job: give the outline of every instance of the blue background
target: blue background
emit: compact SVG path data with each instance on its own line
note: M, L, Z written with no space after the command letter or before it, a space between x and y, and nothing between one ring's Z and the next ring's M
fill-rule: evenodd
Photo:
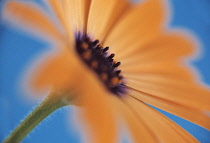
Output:
M25 118L28 113L37 106L40 101L34 102L24 100L23 92L19 90L20 77L23 73L24 69L29 61L30 61L37 55L48 49L46 43L28 36L23 33L0 22L0 142L19 124L21 120ZM170 6L173 14L170 23L170 27L180 27L189 30L197 36L201 42L202 46L201 55L190 63L198 70L203 82L210 85L210 44L210 0L170 0ZM40 143L49 142L54 143L58 142L65 143L69 142L78 143L82 142L79 134L73 123L69 123L70 117L73 110L72 107L67 107L57 111L43 122L23 140L23 143ZM166 115L183 127L198 139L201 143L210 143L210 132L205 129L180 118L165 112L161 111ZM0 6L3 7L3 1L0 0ZM72 129L68 127L73 126ZM37 0L37 2L41 2Z

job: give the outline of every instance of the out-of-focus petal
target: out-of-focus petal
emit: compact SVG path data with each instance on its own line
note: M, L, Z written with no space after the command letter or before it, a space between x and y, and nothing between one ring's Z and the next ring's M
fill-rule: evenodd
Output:
M117 132L116 127L117 125L115 119L116 121L116 115L114 111L114 105L112 101L110 96L111 96L101 84L98 80L96 76L91 73L88 73L85 78L85 79L81 80L80 87L81 85L81 89L78 91L79 105L81 105L82 109L81 116L84 123L85 121L87 129L86 135L88 132L91 136L89 137L91 138L90 142L93 143L116 143L117 141ZM89 72L91 71L86 71Z
M63 42L64 38L62 34L58 30L52 22L44 12L37 6L35 6L35 3L29 2L28 2L8 1L4 7L3 16L6 21L13 25L18 26L21 28L26 29L26 31L32 32L32 34L35 34L39 36L45 36L42 38L46 38L50 37L53 38L59 42Z
M163 27L165 19L166 19L165 6L164 2L161 0L146 0L134 6L123 16L123 17L117 24L114 29L110 32L105 42L105 45L109 46L112 48L112 52L117 53L116 58L120 57L121 55L134 48L135 50L135 47L139 47L146 42L147 42L154 38L159 31Z
M37 64L36 69L36 70L31 72L32 76L28 78L31 83L32 87L32 88L36 90L37 91L41 91L44 89L48 88L65 89L63 90L70 88L78 88L78 82L82 79L85 72L84 71L84 67L83 63L80 62L76 55L67 48L59 48L61 49L58 53L52 54L47 57L43 59L41 63Z
M69 10L65 8L68 7L63 5L66 4L64 0L46 0L47 4L49 5L52 10L52 13L55 14L55 15L59 21L62 26L63 26L64 32L65 33L67 37L66 41L71 42L69 43L74 43L74 37L75 35L74 30L72 26L73 26L73 22L72 24L73 18L72 20L71 22L68 18L67 18L69 14L68 15L69 11Z
M136 112L137 116L142 119L147 126L156 134L159 140L159 142L168 143L178 143L176 142L185 143L198 143L198 141L186 131L178 125L166 117L162 114L151 107L150 107L144 103L135 99L131 97L127 96L125 100L125 101L131 109L132 110L135 112Z
M112 26L117 22L120 16L124 13L126 8L129 7L129 3L128 0L92 0L91 2L89 15L88 18L87 33L94 37L95 38L100 39L100 41L101 41L105 40L103 39Z
M51 7L53 12L57 17L58 19L65 28L67 29L67 25L66 20L64 13L64 11L62 5L61 0L46 0L46 1L50 6Z

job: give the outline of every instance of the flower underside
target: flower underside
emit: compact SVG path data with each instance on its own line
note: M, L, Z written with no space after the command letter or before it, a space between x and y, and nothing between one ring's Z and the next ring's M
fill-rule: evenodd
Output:
M78 33L76 37L76 50L79 55L84 63L92 70L96 73L98 77L108 90L118 96L121 96L126 93L126 88L123 76L121 74L121 70L118 69L121 63L120 62L116 62L113 58L114 58L115 54L110 54L108 53L109 47L104 47L100 44L99 40L93 40L86 34L84 34Z

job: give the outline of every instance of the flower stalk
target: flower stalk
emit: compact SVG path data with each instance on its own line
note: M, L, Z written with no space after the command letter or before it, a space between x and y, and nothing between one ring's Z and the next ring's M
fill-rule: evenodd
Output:
M49 115L58 109L65 106L69 105L71 99L69 99L69 97L73 97L67 94L56 92L51 92L47 98L34 110L17 126L14 130L3 142L4 143L18 143L31 131L43 120Z

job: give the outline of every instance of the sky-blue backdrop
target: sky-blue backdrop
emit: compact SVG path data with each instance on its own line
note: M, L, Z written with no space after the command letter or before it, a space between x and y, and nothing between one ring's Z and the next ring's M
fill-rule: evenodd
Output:
M34 102L26 102L23 98L21 91L18 89L19 77L29 61L38 54L47 49L45 43L28 36L0 22L0 142L7 136L14 127L18 125L23 118L34 108L38 105ZM203 46L202 49L202 55L191 63L196 67L200 74L203 82L210 85L210 45L210 0L171 0L171 6L173 15L170 23L170 27L180 27L189 30L199 38ZM47 142L56 143L65 143L69 142L78 143L82 142L76 128L69 128L68 118L72 114L68 112L73 110L70 108L65 108L58 111L42 123L24 139L23 143L43 143ZM187 130L198 139L202 143L210 143L210 132L196 125L167 113L162 112ZM3 7L3 1L0 0L0 6ZM36 1L40 3L40 0Z

